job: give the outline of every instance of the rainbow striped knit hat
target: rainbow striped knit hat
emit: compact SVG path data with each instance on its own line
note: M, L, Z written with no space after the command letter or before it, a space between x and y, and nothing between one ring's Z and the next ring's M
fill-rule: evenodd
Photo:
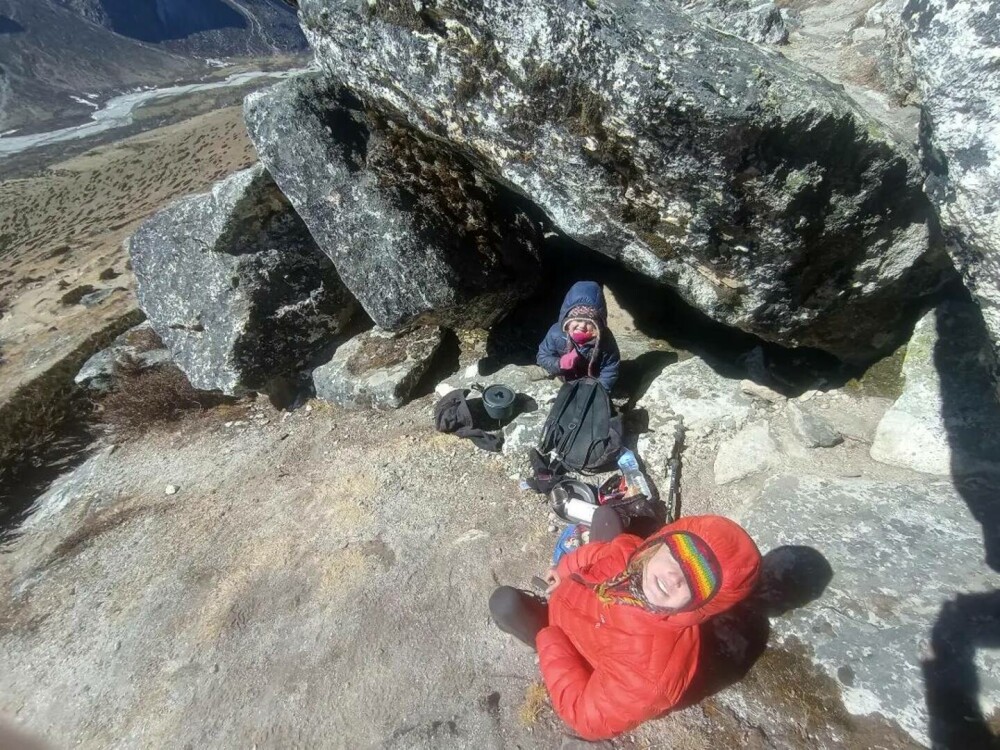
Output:
M666 536L663 541L680 566L691 590L692 600L686 609L694 608L711 598L719 586L721 579L721 571L714 554L697 536L684 532L676 532Z

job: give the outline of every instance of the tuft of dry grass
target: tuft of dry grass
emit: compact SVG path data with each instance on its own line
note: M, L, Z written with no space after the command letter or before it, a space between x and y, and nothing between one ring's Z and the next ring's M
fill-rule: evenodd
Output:
M162 340L154 330L150 327L143 327L128 332L125 336L125 343L129 346L133 347L140 352L147 352L165 347Z
M96 291L96 288L89 284L85 284L74 288L62 296L60 299L61 304L68 306L79 304L83 297Z
M5 486L12 485L25 470L44 464L47 453L67 431L81 428L89 422L92 406L86 395L74 384L74 378L85 361L95 352L109 345L114 338L142 320L142 314L137 312L122 317L91 337L58 364L37 378L18 389L0 409L0 497L4 494Z
M538 721L548 704L548 693L543 683L539 682L533 682L526 688L524 700L519 710L519 720L522 725L526 727L531 727Z
M232 400L216 392L200 391L191 386L183 372L175 366L168 365L149 370L139 371L126 365L120 368L111 392L100 401L100 421L110 427L119 435L133 437L144 433L153 427L177 421L189 413L215 407Z

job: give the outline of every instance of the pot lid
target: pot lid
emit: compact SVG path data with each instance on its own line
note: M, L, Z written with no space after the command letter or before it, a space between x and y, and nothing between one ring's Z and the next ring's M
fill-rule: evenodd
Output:
M483 392L483 400L490 407L502 409L513 405L516 397L514 391L505 385L495 384L486 388Z

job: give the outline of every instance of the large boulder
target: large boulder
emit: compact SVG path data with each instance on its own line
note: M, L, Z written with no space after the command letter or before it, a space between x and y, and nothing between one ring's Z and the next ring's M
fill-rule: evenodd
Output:
M722 375L702 358L694 357L665 368L652 382L635 406L649 414L651 425L660 415L675 416L682 419L686 429L708 433L714 430L733 431L743 426L753 414L753 403L741 390L741 380Z
M318 74L305 74L248 97L245 107L248 130L262 160L308 226L323 251L334 261L341 278L377 325L391 330L418 321L466 328L487 327L535 288L539 274L538 249L541 228L511 198L510 191L491 182L473 165L441 143L374 114L350 93Z
M697 20L720 31L729 33L754 43L782 45L787 43L789 32L781 12L774 2L767 0L760 2L756 0L681 0L678 5Z
M929 173L924 187L938 211L949 241L949 250L966 283L978 301L995 346L1000 345L1000 134L1000 67L997 63L997 50L1000 46L1000 4L995 0L971 0L959 3L942 0L910 0L903 12L910 32L909 46L923 103L922 144Z
M864 360L885 349L911 311L911 303L938 282L941 257L932 239L918 158L907 142L865 114L833 84L768 50L693 23L682 10L654 0L603 0L598 4L566 0L396 0L368 4L345 0L303 0L300 18L320 65L370 103L404 118L414 127L456 146L478 165L539 204L558 227L577 240L679 290L685 299L718 320L784 344L819 347L849 360Z
M726 377L701 358L693 357L663 369L652 381L636 404L637 416L645 415L647 421L637 441L637 449L647 472L659 487L665 487L667 463L679 442L689 445L703 443L704 448L711 450L710 445L738 431L755 415L754 402L741 391L740 380Z
M307 229L261 165L237 173L216 185L210 193L193 196L175 203L145 222L128 242L140 308L194 387L234 395L250 390L266 390L275 378L294 376L343 328L356 311L356 303L341 283L331 261L318 250Z
M970 738L975 723L1000 703L1000 657L994 647L999 612L995 573L983 562L982 533L962 494L946 482L913 486L891 482L809 476L774 477L741 514L743 523L763 552L778 551L765 562L780 563L783 556L791 566L765 565L765 570L801 580L802 587L825 582L807 580L823 570L806 571L795 565L796 555L782 555L811 546L825 561L829 585L820 599L772 620L768 651L746 682L720 694L716 699L768 731L802 706L763 701L752 689L772 672L793 681L776 695L802 697L815 714L803 724L811 731L806 746L819 748L868 747L912 747L910 743L846 743L842 734L854 714L873 727L879 719L896 723L917 742L934 747L987 747L974 742L956 743L953 731ZM790 669L792 657L813 669ZM788 601L773 614L801 602ZM849 715L833 710L842 702Z
M419 380L429 368L443 338L443 331L434 325L390 333L376 328L360 334L338 347L332 359L326 364L315 369L312 376L317 398L346 407L370 407L380 409L393 409L401 407L407 402Z
M1000 467L1000 406L991 377L988 339L979 312L971 301L945 303L926 314L917 324L907 348L902 371L905 380L903 392L880 421L871 449L871 457L878 461L936 475L966 474L986 468Z

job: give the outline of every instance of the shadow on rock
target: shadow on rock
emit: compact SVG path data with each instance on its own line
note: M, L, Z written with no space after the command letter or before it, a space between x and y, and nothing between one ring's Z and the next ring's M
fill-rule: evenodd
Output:
M817 550L808 546L790 545L773 549L763 557L760 580L754 593L748 600L702 625L699 670L681 707L691 706L740 681L766 649L770 634L770 617L777 617L819 598L833 578L833 570L826 558Z
M620 365L619 378L615 391L628 396L630 405L634 405L645 393L651 383L668 366L676 363L679 359L677 353L669 351L648 351L631 360L622 360Z
M937 336L934 348L934 366L940 379L941 412L950 451L951 473L956 486L973 516L982 525L986 564L995 571L1000 571L1000 448L1000 401L997 396L995 363L991 361L989 338L981 313L963 289L964 299L958 304L945 304L938 307L936 313Z
M940 611L932 632L930 657L923 662L922 667L926 688L926 700L929 717L928 733L934 748L979 748L985 750L1000 748L1000 739L991 727L979 704L980 683L975 662L976 651L980 648L1000 648L1000 591L960 595L954 600L946 602Z

